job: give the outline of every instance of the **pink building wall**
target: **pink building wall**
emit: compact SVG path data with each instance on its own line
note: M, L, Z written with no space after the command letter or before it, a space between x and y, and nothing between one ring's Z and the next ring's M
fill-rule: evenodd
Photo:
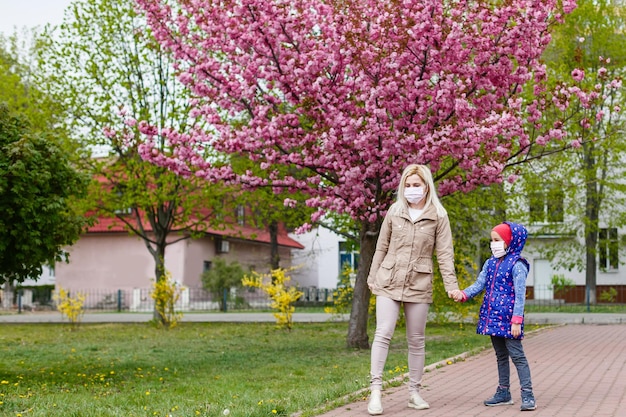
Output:
M60 263L56 265L56 285L71 290L92 289L131 290L135 288L150 288L154 278L154 260L141 239L127 233L93 233L83 235L76 244L68 249L70 263ZM210 261L218 255L230 262L237 261L247 269L254 269L260 272L269 271L270 248L268 244L245 240L229 239L229 252L217 255L214 237L207 236L203 238L183 240L167 247L165 263L167 269L178 283L191 288L198 288L202 286L201 279L205 261ZM279 251L282 268L291 266L291 248L280 246Z

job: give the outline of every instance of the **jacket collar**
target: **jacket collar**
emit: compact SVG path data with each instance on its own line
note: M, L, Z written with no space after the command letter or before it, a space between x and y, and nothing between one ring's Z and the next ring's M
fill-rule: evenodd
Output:
M424 208L424 210L420 217L417 219L436 220L437 220L437 211L434 205L430 204ZM408 206L405 206L403 210L402 211L402 217L407 219L408 220L412 221L408 211Z

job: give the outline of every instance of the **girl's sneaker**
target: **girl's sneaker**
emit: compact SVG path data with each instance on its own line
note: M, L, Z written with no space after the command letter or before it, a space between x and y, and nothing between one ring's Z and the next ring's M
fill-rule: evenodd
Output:
M513 401L510 392L509 388L504 388L498 387L496 393L490 398L484 401L484 405L489 406L508 405L512 405Z
M531 411L536 409L536 404L534 396L532 392L533 391L522 391L521 395L522 399L522 403L520 407L521 411Z

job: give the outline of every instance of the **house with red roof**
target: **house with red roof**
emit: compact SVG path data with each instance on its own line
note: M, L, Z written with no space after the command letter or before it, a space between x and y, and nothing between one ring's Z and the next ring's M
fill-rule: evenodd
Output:
M123 309L137 307L140 301L144 304L154 281L155 262L143 239L129 232L123 223L115 218L99 217L72 247L68 247L69 263L57 263L54 273L55 285L75 293L81 292L88 295L86 307L92 307L117 297L110 294L122 294ZM165 267L175 281L183 287L189 289L202 289L201 274L210 268L214 259L219 256L228 262L236 261L249 271L268 272L270 261L270 235L268 231L248 226L239 221L223 229L206 229L200 237L181 239L179 234L174 237L179 241L167 246L165 257ZM286 229L280 224L278 236L278 248L281 267L288 268L292 263L292 251L303 249L303 245L290 237Z

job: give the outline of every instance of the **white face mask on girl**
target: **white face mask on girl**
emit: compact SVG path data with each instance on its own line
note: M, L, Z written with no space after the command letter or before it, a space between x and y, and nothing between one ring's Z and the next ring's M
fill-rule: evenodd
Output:
M411 187L405 188L404 193L404 195L408 202L411 203L415 204L420 202L424 197L425 193L424 192L424 187L419 186L421 187Z
M494 257L499 258L505 256L507 252L504 246L505 246L505 242L503 241L491 241L490 244L491 250Z

